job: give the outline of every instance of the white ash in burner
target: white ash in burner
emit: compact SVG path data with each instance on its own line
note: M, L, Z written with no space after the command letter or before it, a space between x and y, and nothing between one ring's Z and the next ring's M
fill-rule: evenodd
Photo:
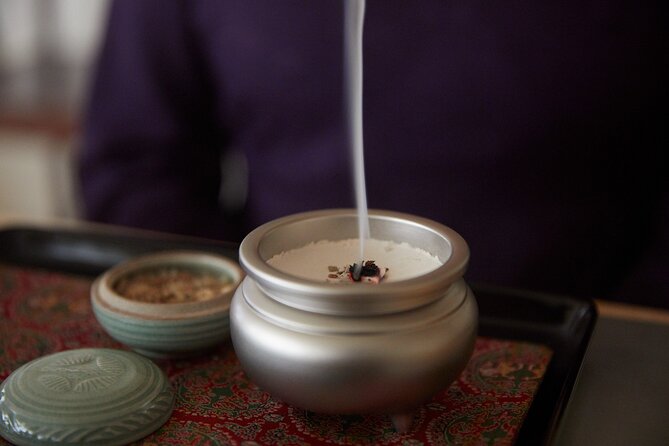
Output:
M282 252L269 259L267 263L281 271L299 277L316 281L343 282L354 282L354 270L350 270L359 260L359 239L346 239L336 241L324 240L313 242L301 247ZM442 262L435 256L424 250L412 246L405 242L400 243L392 241L372 239L366 239L365 244L364 255L365 259L362 270L369 262L367 273L361 274L361 282L378 283L382 278L384 282L405 280L425 274L441 266ZM371 273L372 265L378 269L378 273Z

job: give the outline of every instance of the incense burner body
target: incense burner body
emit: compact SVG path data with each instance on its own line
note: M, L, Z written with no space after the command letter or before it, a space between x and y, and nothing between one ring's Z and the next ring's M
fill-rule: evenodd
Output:
M376 211L370 213L371 232L375 239L403 241L437 255L443 262L442 266L424 275L396 282L375 285L322 283L294 277L272 268L265 262L274 255L316 240L339 240L358 236L356 215L354 210L327 210L294 215L271 222L258 228L245 238L240 248L240 263L248 274L233 296L230 313L231 335L235 350L248 377L275 397L292 405L315 412L341 414L380 412L393 415L411 413L458 377L471 356L477 331L478 312L474 296L462 277L470 252L463 239L451 229L431 221L404 214Z

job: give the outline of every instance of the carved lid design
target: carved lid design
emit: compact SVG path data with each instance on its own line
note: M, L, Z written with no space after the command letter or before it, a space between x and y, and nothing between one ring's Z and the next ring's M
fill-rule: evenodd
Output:
M18 445L73 445L77 444L122 445L139 439L154 431L167 421L172 412L174 395L168 380L162 371L150 360L130 352L108 349L78 349L56 353L29 362L12 373L0 387L0 434L9 441Z

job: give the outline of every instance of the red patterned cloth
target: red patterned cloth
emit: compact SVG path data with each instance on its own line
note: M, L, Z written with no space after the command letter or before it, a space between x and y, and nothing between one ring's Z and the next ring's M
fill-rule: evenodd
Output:
M229 343L208 355L194 359L158 361L176 390L175 408L170 420L158 431L136 444L149 445L367 445L507 445L513 443L551 358L552 351L544 345L488 338L478 338L473 356L460 378L417 412L412 430L404 435L396 433L389 418L381 415L337 416L316 414L292 407L275 400L247 379ZM0 379L4 379L23 363L52 352L85 347L124 348L105 333L94 318L89 301L91 279L45 271L0 265Z

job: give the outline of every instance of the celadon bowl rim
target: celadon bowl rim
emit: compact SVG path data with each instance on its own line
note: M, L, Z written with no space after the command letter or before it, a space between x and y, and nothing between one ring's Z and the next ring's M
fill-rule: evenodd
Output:
M96 278L91 288L91 297L95 304L102 306L109 312L116 313L121 317L146 320L164 321L175 320L196 319L210 316L216 313L228 314L233 294L244 276L244 272L235 261L222 255L205 251L189 250L164 250L137 256L124 261L112 267ZM225 273L232 281L230 289L223 294L208 300L175 303L141 302L125 297L115 291L114 284L123 276L143 269L158 268L162 266L184 266L190 269L197 269L201 267L209 271L220 271Z

